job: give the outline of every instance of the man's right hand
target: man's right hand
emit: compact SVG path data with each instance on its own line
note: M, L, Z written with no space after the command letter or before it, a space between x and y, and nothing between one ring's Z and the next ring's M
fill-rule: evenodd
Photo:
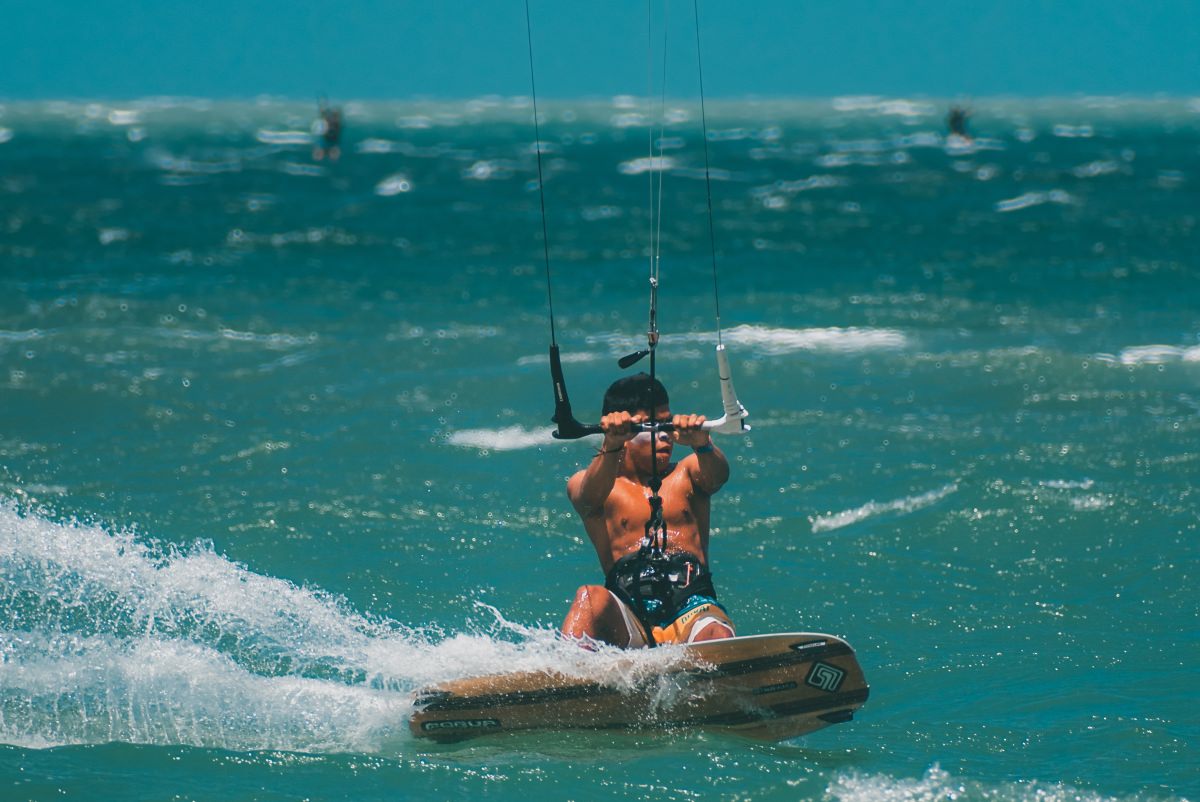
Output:
M600 420L600 426L604 434L603 450L608 451L621 447L638 433L637 426L645 420L645 415L635 415L625 411L616 411L603 416Z

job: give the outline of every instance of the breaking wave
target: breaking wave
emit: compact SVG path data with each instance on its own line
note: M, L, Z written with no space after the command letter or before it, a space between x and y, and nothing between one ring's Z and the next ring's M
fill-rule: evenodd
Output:
M885 502L871 501L859 507L812 518L812 531L816 533L839 529L878 515L893 512L907 514L931 505L959 489L955 483L922 494Z
M58 522L0 503L0 742L30 748L122 742L245 750L277 749L310 752L393 752L407 741L412 691L437 681L516 670L546 670L591 677L620 686L680 658L667 649L635 657L607 647L593 653L560 639L554 630L516 625L493 608L477 603L467 632L449 633L415 628L353 611L341 597L255 572L215 552L211 544L197 543L183 548L88 524Z
M447 442L452 445L471 448L500 451L523 449L555 443L548 428L530 429L515 425L498 429L468 429L455 432L449 436Z
M1099 354L1095 356L1099 361L1129 365L1155 365L1179 362L1193 363L1200 362L1200 346L1182 347L1163 345L1129 346L1116 355L1108 354Z
M875 775L855 772L839 774L831 781L826 791L825 798L837 802L941 802L948 799L957 802L982 802L996 800L1008 802L1118 802L1121 798L1103 795L1059 783L1051 783L1034 780L999 783L988 783L955 777L935 764L921 778L897 778L886 775ZM1152 799L1155 797L1140 795L1122 798L1130 800Z

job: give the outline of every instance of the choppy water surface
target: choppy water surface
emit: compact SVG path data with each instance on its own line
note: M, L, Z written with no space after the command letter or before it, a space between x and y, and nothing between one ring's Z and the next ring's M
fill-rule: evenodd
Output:
M735 473L715 504L712 556L719 590L744 634L804 629L844 635L857 649L873 690L857 721L772 746L704 735L536 735L446 747L408 736L409 691L431 681L516 667L588 672L616 656L585 654L553 637L575 587L599 574L562 488L591 450L549 437L548 326L530 109L521 98L465 102L349 104L342 160L313 161L310 107L278 102L23 103L0 109L0 629L0 777L6 798L460 798L924 800L1180 799L1198 796L1200 720L1191 689L1200 652L1196 581L1200 443L1200 308L1196 303L1200 102L1184 100L977 101L971 142L944 137L945 104L880 98L714 103L709 113L723 336L754 431L722 442ZM591 419L621 355L637 346L645 326L650 181L665 187L659 365L677 410L718 411L712 288L699 125L693 103L673 103L652 159L643 102L621 99L550 103L542 125L556 316L576 413ZM636 672L670 663L667 651L646 654Z

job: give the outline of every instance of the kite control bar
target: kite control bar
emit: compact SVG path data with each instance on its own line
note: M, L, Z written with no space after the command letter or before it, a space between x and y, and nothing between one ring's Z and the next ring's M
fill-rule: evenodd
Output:
M700 428L705 431L726 434L741 434L751 429L746 423L749 413L738 399L732 380L727 354L723 345L718 343L716 349L723 413L718 419L706 421ZM604 432L598 424L584 424L574 418L566 388L558 346L550 345L550 365L555 397L555 413L551 420L558 425L553 435L556 439L576 439ZM646 422L639 425L639 431L650 432L675 430L671 422Z

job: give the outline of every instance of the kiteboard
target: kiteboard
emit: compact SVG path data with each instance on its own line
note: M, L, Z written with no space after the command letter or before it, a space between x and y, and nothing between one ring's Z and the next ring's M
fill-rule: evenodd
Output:
M416 691L410 729L418 737L447 743L487 735L528 731L598 730L607 731L663 731L701 729L766 741L788 740L837 723L848 722L867 699L870 691L851 645L835 636L815 633L791 633L736 637L685 646L681 658L665 670L627 683L567 675L550 670L521 672L454 680Z

